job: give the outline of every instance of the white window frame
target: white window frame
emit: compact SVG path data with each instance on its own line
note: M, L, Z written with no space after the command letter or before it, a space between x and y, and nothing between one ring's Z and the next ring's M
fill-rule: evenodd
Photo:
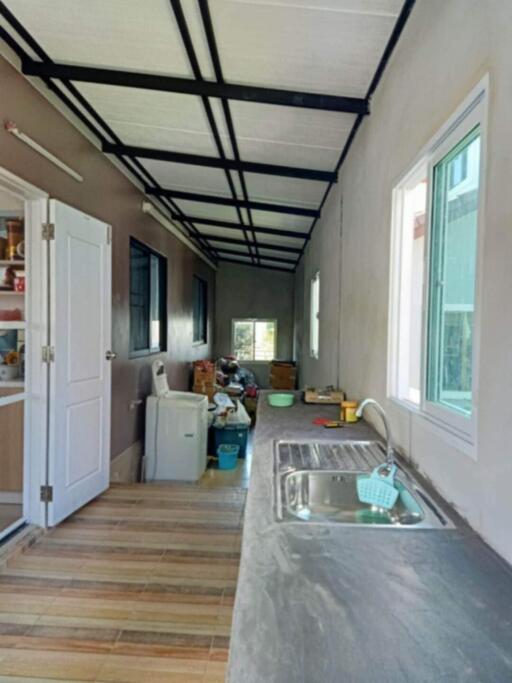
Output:
M258 322L269 323L274 323L274 340L273 359L269 360L241 360L240 363L261 364L268 364L277 357L278 324L277 319L271 318L233 318L231 324L231 344L232 354L236 356L235 345L235 327L236 323L241 322L245 323L249 322L254 323Z
M480 351L483 254L485 226L487 119L489 77L485 76L420 153L408 172L398 179L393 194L392 229L390 263L390 278L388 348L388 398L413 413L418 414L433 425L438 433L445 434L448 440L460 450L476 460L477 426L479 386L479 363ZM430 275L429 271L431 240L431 224L433 193L433 170L436 164L476 127L480 126L480 165L477 225L477 243L473 329L472 370L472 413L470 417L466 417L449 408L426 400L427 375L429 283ZM422 311L421 394L419 406L399 397L400 367L398 335L400 327L400 309L401 249L403 197L403 188L406 182L426 161L428 169L428 176L423 301Z
M309 293L310 301L309 332L309 343L310 357L314 359L319 359L320 343L320 303L321 287L320 272L318 269L310 279L310 289ZM318 283L318 309L315 313L313 309L313 288ZM315 346L314 333L315 326L316 328L316 344Z
M403 248L404 236L404 215L406 208L406 195L410 188L420 182L423 177L428 177L428 161L426 157L422 157L404 177L398 181L393 191L392 204L392 215L390 294L389 321L389 329L388 396L401 402L407 406L417 409L421 403L421 390L418 402L404 397L407 373L405 369L409 367L409 355L404 358L407 346L404 342L401 316L403 310L409 308L410 301L408 283L404 282L405 273L404 262L408 256L404 254ZM424 278L428 276L425 247L424 254ZM422 302L422 325L421 338L423 342L423 314L424 306ZM425 221L429 220L426 214Z

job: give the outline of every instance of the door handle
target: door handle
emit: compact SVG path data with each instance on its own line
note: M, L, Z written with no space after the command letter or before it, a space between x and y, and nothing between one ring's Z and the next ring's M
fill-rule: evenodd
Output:
M114 360L116 357L117 359L117 353L114 352L110 350L108 350L105 355L106 360L109 361Z

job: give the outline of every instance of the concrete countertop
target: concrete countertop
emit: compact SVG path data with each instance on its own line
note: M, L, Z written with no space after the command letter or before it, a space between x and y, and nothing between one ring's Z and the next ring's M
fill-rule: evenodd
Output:
M298 401L292 409L275 409L268 406L265 391L260 398L251 477L246 508L241 565L235 605L228 677L229 683L510 683L512 679L512 570L466 526L453 530L401 530L277 523L273 511L273 444L276 439L307 439L322 440L375 438L375 432L364 422L338 431L312 425L314 417L337 418L336 406L307 406Z

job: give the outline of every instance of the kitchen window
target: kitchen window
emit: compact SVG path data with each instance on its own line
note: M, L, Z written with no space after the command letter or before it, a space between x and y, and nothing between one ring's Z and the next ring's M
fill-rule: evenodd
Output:
M393 195L393 218L391 270L388 387L390 397L400 401L473 446L475 439L475 396L478 379L479 301L479 261L482 226L482 152L485 117L486 85L482 83L428 147L415 166L396 186Z
M312 358L319 359L319 338L320 316L320 273L316 272L312 278L310 284L310 354Z
M193 342L197 344L205 344L207 340L208 302L207 282L195 275L193 278Z
M268 319L236 319L232 321L232 331L233 353L239 361L268 362L274 360L276 356L277 340L277 321Z
M130 242L130 356L135 357L165 351L167 338L166 330L167 282L167 262L165 258L147 246L132 238Z

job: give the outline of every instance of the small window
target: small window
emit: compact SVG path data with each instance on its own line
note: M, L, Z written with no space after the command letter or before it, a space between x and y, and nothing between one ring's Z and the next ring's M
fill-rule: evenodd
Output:
M427 400L469 417L472 413L473 321L475 302L479 177L480 161L480 131L478 126L434 166L430 260L430 283L427 362ZM467 169L463 178L458 171L463 165ZM451 183L455 174L458 180L456 184Z
M193 343L205 344L207 341L208 302L207 297L207 282L194 275L193 280Z
M133 357L166 350L167 263L165 258L148 247L132 238L130 242L130 355Z
M256 319L237 319L232 322L233 344L233 354L241 361L270 361L276 358L277 336L277 322L274 320Z
M319 359L319 334L320 312L320 274L318 271L311 280L310 291L310 354L312 358Z

